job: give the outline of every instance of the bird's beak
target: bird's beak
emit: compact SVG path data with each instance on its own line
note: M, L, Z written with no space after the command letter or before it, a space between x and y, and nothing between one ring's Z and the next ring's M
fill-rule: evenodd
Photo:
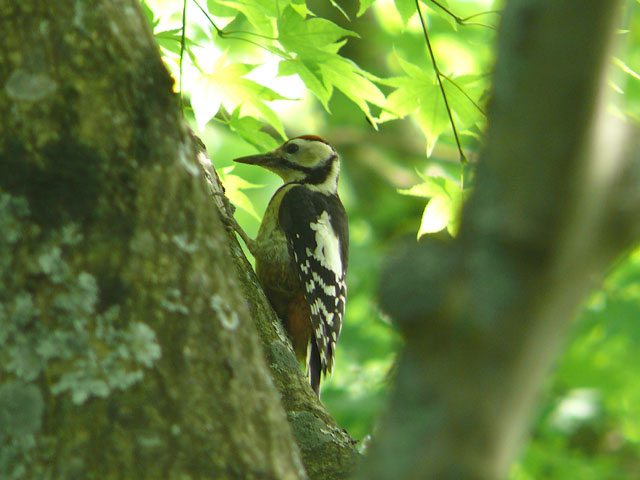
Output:
M273 152L269 152L269 153L247 156L234 159L234 162L261 166L268 167L272 165L276 162L280 160L280 156Z

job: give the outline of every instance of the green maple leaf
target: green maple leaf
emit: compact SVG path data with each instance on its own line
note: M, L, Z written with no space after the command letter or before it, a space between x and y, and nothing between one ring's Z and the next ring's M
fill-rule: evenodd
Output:
M384 107L386 111L381 116L382 121L405 116L411 114L415 114L418 123L426 139L427 147L427 156L430 155L440 135L446 131L449 126L449 119L440 90L433 73L424 72L400 58L400 62L407 76L388 80L388 83L397 88L388 96Z
M253 26L257 29L257 33L266 36L272 36L275 34L274 23L274 19L278 18L284 10L288 8L296 12L300 15L305 15L309 12L306 6L305 0L262 0L249 2L245 0L218 0L214 1L210 0L208 4L214 4L215 9L220 9L220 5L229 9L235 9L243 14Z
M443 177L422 177L424 182L407 189L398 190L400 194L430 198L424 210L417 236L419 238L426 233L434 233L446 228L452 236L456 235L459 229L462 206L469 193L469 190L462 190L458 183Z
M294 9L289 7L285 9L282 14L278 19L278 40L287 51L293 52L303 57L313 57L319 53L336 53L337 50L333 47L338 41L346 36L359 36L354 32L343 28L324 18L312 17L305 19L298 14Z
M412 16L416 13L416 9L415 0L395 0L395 4L396 8L402 19L405 26Z
M279 73L283 75L297 73L305 84L328 111L328 102L335 88L339 89L359 107L375 126L375 121L372 116L368 104L383 105L386 98L371 79L375 78L363 70L355 63L341 56L337 52L345 44L344 36L358 36L354 32L340 27L329 20L315 17L304 19L289 6L278 20L278 40L287 51L294 53L295 57L281 62Z
M365 72L353 62L343 57L336 55L329 58L325 61L319 64L321 74L325 87L330 88L334 87L341 91L361 109L375 127L376 121L372 116L368 104L371 103L380 106L384 104L386 100L383 94L374 83L369 80Z
M431 154L438 139L444 132L451 128L450 121L441 91L436 79L435 74L431 68L425 71L403 59L398 57L401 66L407 76L389 79L384 82L396 88L387 98L380 120L385 121L413 114L425 137L427 145L427 157ZM462 131L481 124L484 120L483 114L471 99L479 97L484 88L483 84L477 76L468 75L452 79L456 82L457 87L443 78L444 85L450 108L454 116L458 130Z
M326 110L330 112L328 104L333 90L331 84L327 87L320 78L315 64L308 65L301 57L296 59L286 60L279 62L279 68L278 75L283 76L298 75L308 88L318 99Z
M274 138L262 130L265 124L253 117L249 116L240 117L240 107L237 107L227 121L227 123L232 130L236 132L248 143L252 145L259 151L270 151L276 148L279 144Z
M254 218L260 222L261 219L250 200L242 191L247 189L264 187L263 185L253 184L238 176L231 173L235 167L235 165L233 165L222 169L219 173L223 184L225 188L225 193L231 202L233 204L249 213Z
M375 0L360 0L359 5L359 9L357 13L357 17L359 17L365 13L367 9L371 7Z
M285 134L283 124L273 110L263 102L281 99L289 100L270 89L244 77L256 66L242 63L226 63L227 56L225 51L215 63L211 72L205 72L196 80L192 90L192 104L197 124L200 129L217 113L221 105L228 111L233 111L239 106L239 116L247 115L264 118L285 139Z

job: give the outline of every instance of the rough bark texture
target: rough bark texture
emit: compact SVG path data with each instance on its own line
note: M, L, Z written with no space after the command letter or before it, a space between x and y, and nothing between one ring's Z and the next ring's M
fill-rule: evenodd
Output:
M390 261L382 280L381 301L404 331L407 342L401 361L387 419L361 476L367 479L503 479L521 443L538 390L577 306L615 257L640 238L640 185L638 149L624 147L626 126L605 117L601 102L607 54L620 2L592 2L586 10L582 1L514 0L507 4L502 21L486 145L478 167L476 190L465 211L460 236L448 245L430 241L402 250Z
M0 381L0 478L166 478L306 479L298 449L265 362L259 340L228 253L229 237L213 205L196 158L196 149L184 123L168 76L136 0L61 0L53 2L0 0L0 25L3 47L0 51Z

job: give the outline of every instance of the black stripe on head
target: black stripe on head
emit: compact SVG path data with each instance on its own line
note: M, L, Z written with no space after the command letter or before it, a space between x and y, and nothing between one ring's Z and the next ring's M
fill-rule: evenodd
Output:
M333 154L329 159L322 167L310 168L289 161L283 158L280 159L280 164L294 170L300 171L306 174L304 181L294 182L295 183L300 183L319 184L325 181L330 173L334 162L337 158L337 154Z
M280 157L279 162L279 164L293 170L295 170L303 172L305 172L308 176L313 169L308 167L303 166L289 161L284 158Z

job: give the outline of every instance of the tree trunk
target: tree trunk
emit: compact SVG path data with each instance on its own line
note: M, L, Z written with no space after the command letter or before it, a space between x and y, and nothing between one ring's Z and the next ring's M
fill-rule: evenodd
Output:
M44 2L0 0L0 22L3 40L0 63L0 469L0 478L187 478L306 479L301 450L312 478L333 478L351 468L357 456L351 442L308 391L284 339L269 341L266 354L272 367L287 371L272 381L253 318L262 315L262 326L277 323L263 296L258 295L249 265L241 263L238 247L229 255L232 237L224 227L209 194L202 168L215 181L188 131L154 41L136 0L101 0ZM284 392L287 417L276 385Z
M475 192L466 207L459 236L448 245L429 240L403 250L390 260L381 282L381 303L405 332L407 342L399 366L388 416L360 479L503 479L523 439L535 399L577 305L596 284L614 258L640 238L640 167L637 147L625 147L625 125L604 115L605 68L620 2L592 2L587 9L582 1L511 0L503 13L486 145L479 162Z

